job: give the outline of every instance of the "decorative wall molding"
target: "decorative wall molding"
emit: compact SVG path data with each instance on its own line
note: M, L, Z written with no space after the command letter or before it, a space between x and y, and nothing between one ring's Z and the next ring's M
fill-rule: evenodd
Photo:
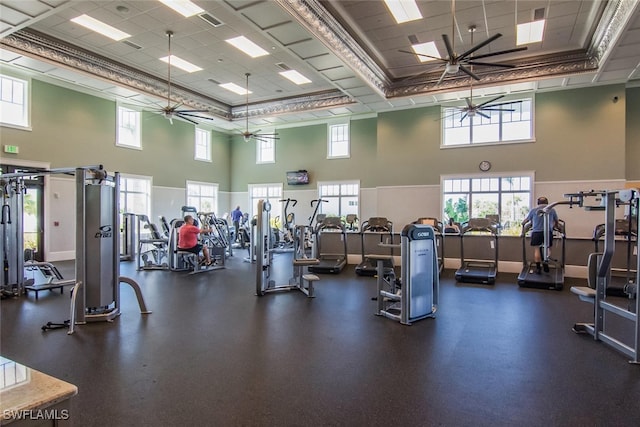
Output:
M256 104L250 104L248 108L248 113L246 106L238 106L232 108L232 116L233 120L243 119L247 117L273 116L279 114L287 114L296 113L314 110L342 107L356 103L354 99L338 90L323 92L310 95L267 102Z
M24 56L49 63L55 66L86 74L138 92L166 100L168 95L167 81L116 62L32 30L24 30L15 32L0 40L1 47ZM321 109L331 108L353 104L354 100L340 91L337 90L250 105L250 116L274 115ZM211 116L228 121L232 121L246 117L244 106L233 107L209 97L196 93L178 85L171 84L171 101L193 109L208 110Z
M384 96L386 88L391 83L384 72L336 19L322 6L318 0L274 0L302 26L321 42L349 68L353 71L380 95Z

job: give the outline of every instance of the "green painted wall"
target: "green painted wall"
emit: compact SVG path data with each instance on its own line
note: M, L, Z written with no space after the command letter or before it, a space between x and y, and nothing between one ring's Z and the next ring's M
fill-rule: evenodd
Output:
M169 121L154 113L144 113L142 127L142 150L115 147L116 129L116 106L114 102L39 81L34 79L32 83L32 130L28 131L2 127L0 133L2 144L18 145L21 152L17 155L5 155L8 161L13 158L50 163L52 168L101 164L109 171L117 171L122 173L153 176L153 185L184 188L186 180L192 180L218 183L222 191L228 190L230 185L230 161L229 136L212 130L212 163L194 160L194 126L176 119L172 126Z
M432 107L383 113L378 116L378 154L390 168L389 173L379 174L379 185L439 184L441 175L475 173L479 172L478 165L481 160L489 160L492 164L492 172L536 170L536 180L543 181L591 179L624 179L625 131L625 91L623 85L598 87L537 94L535 100L535 128L536 138L534 143L477 146L440 149L440 107ZM615 95L621 100L616 103L611 102Z
M245 142L241 136L234 136L232 146L232 191L247 191L247 184L285 182L285 190L294 188L303 189L316 188L317 181L344 180L360 180L363 187L375 184L378 171L376 151L376 118L353 120L350 123L351 147L350 159L327 159L327 124L320 124L291 128L277 129L279 139L276 144L276 163L255 165L256 153L256 142ZM305 187L292 187L286 185L286 171L305 169L310 172L311 184Z
M626 115L627 119L626 124L626 179L629 181L640 181L640 87L627 89L626 94Z

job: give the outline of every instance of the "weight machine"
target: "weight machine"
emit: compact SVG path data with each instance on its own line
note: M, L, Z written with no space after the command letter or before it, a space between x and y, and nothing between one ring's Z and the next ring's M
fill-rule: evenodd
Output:
M391 256L374 254L369 255L370 259L375 259L377 263L377 304L376 315L383 316L409 326L413 322L429 317L434 317L437 310L439 297L439 270L435 229L429 225L409 224L402 229L401 236L401 281L397 280L393 269L389 270L384 264ZM379 246L394 247L399 245L383 244Z
M304 240L308 226L299 225L295 227L294 237L293 270L293 276L289 279L289 283L285 285L277 285L271 277L273 262L273 255L271 238L270 215L271 206L268 200L258 200L257 211L255 248L256 252L256 295L262 296L267 293L294 290L299 290L310 298L314 297L314 282L321 279L316 275L303 272L305 267L319 264L319 260L314 258L306 258L306 251Z
M168 263L168 243L169 239L161 234L156 225L151 222L147 215L141 213L137 216L137 238L138 242L137 249L137 270L166 270L169 268ZM147 233L142 234L147 229Z
M571 292L575 294L583 301L594 304L593 321L586 323L576 323L573 327L573 332L589 334L597 341L601 341L631 358L630 363L640 364L640 325L639 320L640 300L637 296L639 282L640 256L637 260L634 283L629 283L626 287L626 292L629 296L629 303L627 307L623 307L619 304L615 304L615 297L608 298L607 288L611 280L611 264L615 248L615 230L616 226L615 211L616 207L623 205L628 206L630 220L635 222L635 230L640 224L639 206L640 194L637 189L626 189L622 190L592 191L565 195L569 200L570 205L575 204L583 208L585 198L590 197L601 198L605 216L604 248L602 253L592 253L589 257L589 287L571 287ZM609 315L630 321L632 325L631 339L625 343L621 338L614 337L612 331L606 328ZM638 250L636 237L636 251Z
M2 288L3 293L9 290L14 295L20 295L25 291L23 226L22 222L23 208L22 199L25 189L24 182L25 178L37 175L59 174L74 175L76 184L76 251L75 268L76 276L72 292L70 312L70 319L60 323L49 322L41 328L45 330L68 327L68 334L74 334L75 325L98 321L111 321L120 315L120 283L125 282L134 289L142 315L150 313L147 309L139 285L132 279L119 275L120 248L119 207L119 172L115 173L113 177L108 176L102 165L85 167L5 174L1 176L3 205L2 210L2 235L3 239L2 254L4 265ZM50 288L58 288L66 285L52 282ZM47 289L46 283L37 290ZM35 267L28 263L27 268Z

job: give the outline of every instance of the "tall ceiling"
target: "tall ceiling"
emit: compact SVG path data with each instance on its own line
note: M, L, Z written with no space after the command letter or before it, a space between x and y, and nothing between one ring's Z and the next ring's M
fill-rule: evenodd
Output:
M472 82L476 97L527 91L553 90L599 84L624 83L632 85L640 81L640 0L417 0L423 19L397 24L383 1L327 0L193 0L207 15L186 18L156 0L118 1L58 0L2 0L0 7L0 65L20 68L42 79L129 103L155 109L169 103L168 66L158 58L168 55L168 31L172 31L171 52L203 69L190 74L171 66L171 103L180 103L186 108L207 110L213 126L226 130L243 130L247 116L250 126L272 127L346 115L372 114L392 109L441 104L467 97ZM457 55L499 33L503 35L472 54L478 56L516 48L516 25L542 17L546 18L544 41L527 45L527 50L483 58L483 62L509 64L516 68L476 66L471 70L481 79L477 81L462 72L443 75L444 61L420 63L417 56L399 51L410 50L412 42L434 41L442 58L448 54L442 35L447 35ZM69 21L84 13L132 35L121 41L114 41ZM224 41L243 34L270 54L252 59ZM299 86L280 76L279 72L294 68L312 81ZM249 72L249 99L219 87L220 83L231 83L244 87Z

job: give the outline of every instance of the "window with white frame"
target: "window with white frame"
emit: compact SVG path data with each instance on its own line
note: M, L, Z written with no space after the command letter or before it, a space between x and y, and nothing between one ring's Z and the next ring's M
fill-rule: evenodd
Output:
M250 204L248 211L250 218L257 214L257 206L260 199L267 200L270 202L271 206L270 216L272 225L276 225L277 220L281 218L282 212L282 204L278 201L282 199L283 191L283 183L276 183L272 184L249 185Z
M442 146L457 146L479 144L529 141L533 139L533 97L516 100L501 102L495 105L492 110L478 110L473 113L454 107L443 108L442 115Z
M186 186L186 195L187 205L196 208L197 212L212 212L217 213L218 207L218 184L192 181L187 181Z
M318 190L319 198L327 201L320 204L318 212L330 216L337 216L345 220L347 215L352 214L358 215L359 205L359 181L343 181L339 182L326 182L318 183Z
M120 211L123 213L132 213L138 215L144 214L150 217L152 179L151 177L128 175L120 175Z
M263 139L256 139L256 164L275 163L275 140L271 138L267 138Z
M199 128L195 128L195 160L198 160L211 162L212 159L211 154L211 132L207 130Z
M131 148L141 148L141 112L137 110L119 105L117 108L117 136L116 145L119 146Z
M25 80L20 79L4 75L0 75L0 123L4 125L20 127L29 127L29 82Z
M328 158L344 158L350 156L350 144L349 123L341 123L339 124L328 124Z
M502 175L475 177L448 177L442 179L443 207L443 213L445 221L451 218L456 222L461 223L473 218L496 218L501 225L502 234L519 235L521 231L521 223L529 211L533 181L532 174Z

